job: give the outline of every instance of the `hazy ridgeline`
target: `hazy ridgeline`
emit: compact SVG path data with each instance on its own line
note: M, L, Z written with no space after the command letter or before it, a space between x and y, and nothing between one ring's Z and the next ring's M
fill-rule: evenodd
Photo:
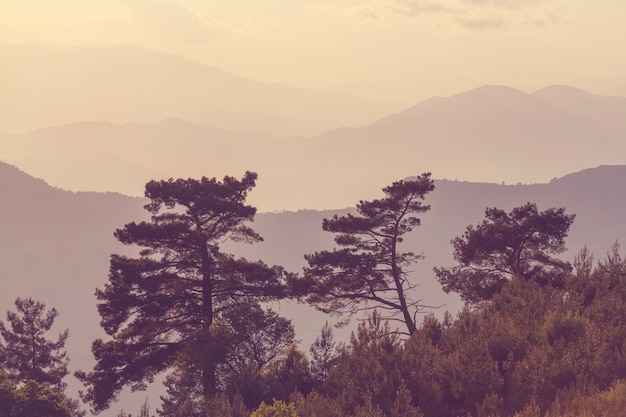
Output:
M446 97L432 97L411 106L252 81L186 58L133 47L55 47L37 44L0 44L2 89L0 100L0 282L0 367L0 414L14 417L77 415L79 392L106 416L215 416L556 417L623 416L626 394L626 264L616 244L626 236L626 101L614 84L600 95L563 85L551 85L532 92L490 84ZM260 174L257 183L218 209L223 215L237 198L260 210L239 207L232 218L251 220L252 231L227 222L230 233L215 233L206 247L207 259L186 258L198 245L191 216L155 218L153 227L131 225L150 220L143 187L171 178L194 179L244 175L247 170ZM434 184L413 195L431 209L382 199L381 188L430 170ZM498 252L498 245L530 223L562 236L571 219L564 244L535 232L523 237L541 250ZM219 262L216 313L211 316L198 296L208 291L196 278L198 265ZM505 214L515 207L531 213L535 206L541 212L555 207L560 226L529 215L517 225ZM486 218L507 225L475 234L471 245L455 239ZM159 264L139 255L139 247L118 242L148 243L154 253L175 256ZM184 350L167 351L182 346L168 326L172 311L180 313ZM334 328L346 318L326 313L341 309L357 313L342 327ZM134 352L127 347L147 335L160 335ZM465 306L457 293L444 294L441 282L473 303ZM256 243L249 245L226 239L232 234ZM192 202L203 194L201 187L185 195ZM124 327L127 317L143 317L137 325ZM387 189L388 195L403 196L401 186ZM168 200L156 191L153 208ZM414 210L421 223L401 217ZM145 296L150 302L128 308ZM148 390L130 394L131 385ZM36 325L20 325L22 316ZM516 258L515 269L503 261ZM370 297L370 305L355 302Z
M130 221L146 219L145 200L112 193L75 193L52 188L12 167L2 164L2 193L8 203L2 206L2 261L0 267L4 282L1 303L5 310L10 310L16 297L33 297L60 311L54 329L71 329L67 344L71 370L92 368L93 360L89 351L92 340L105 336L99 326L94 289L103 287L107 277L109 255L113 253L135 253L116 242L111 233ZM577 216L566 241L569 250L561 257L569 262L585 246L602 261L615 241L622 240L625 232L623 216L626 211L626 196L621 190L626 174L623 166L603 166L567 176L546 184L524 185L505 185L435 180L435 190L427 196L426 203L431 205L431 210L420 215L421 225L407 235L402 247L425 255L411 270L410 281L419 284L414 293L426 304L441 307L433 310L425 309L420 319L432 311L441 321L445 311L457 312L461 305L458 297L444 294L432 271L433 266L453 266L451 239L461 234L467 225L481 222L486 206L507 209L532 201L541 209L562 207ZM305 264L303 254L333 247L332 235L321 230L321 219L351 211L346 209L339 211L312 211L259 213L252 225L265 240L253 245L227 244L224 249L246 258L284 266L287 271L299 272ZM552 375L551 389L528 386L528 395L514 400L506 396L500 377L494 377L492 391L472 393L469 397L458 398L456 391L445 391L452 380L439 382L439 400L478 413L477 403L484 403L495 410L520 411L535 391L543 394L535 400L543 410L550 406L553 395L568 387L578 394L559 393L559 397L590 395L603 407L599 391L608 389L609 379L622 378L619 365L600 380L579 381L575 377L586 373L571 370L569 376ZM534 349L572 349L572 364L581 365L583 347L571 341L559 346L559 337L546 335L553 320L571 320L562 325L575 327L576 339L586 340L598 331L593 321L598 313L587 308L601 308L597 301L583 300L581 305L551 305L547 300L539 301L546 309L537 311L537 327L514 330L518 332L528 331L529 340L537 340L538 345L517 346L512 360L536 360L543 367L553 359L527 356ZM329 317L308 307L291 303L273 307L279 314L290 319L301 342L299 348L308 355L308 349ZM596 291L609 291L601 297L618 297L619 280L605 288L604 279L619 279L619 271L597 274ZM479 320L468 312L440 331L443 338L455 338L465 320ZM413 406L421 404L426 415L431 415L425 400L419 400L414 389L435 389L412 384L403 376ZM449 341L441 367L451 366L463 345ZM140 393L131 401L124 395L120 404L127 410L137 410L145 395ZM331 404L327 407L344 407L342 412L357 413L359 400L355 404ZM154 411L159 405L157 398L160 389L153 387L149 394ZM353 321L351 326L335 335L337 340L347 341L347 333L358 324ZM77 381L68 376L69 392L75 393L79 386ZM472 312L490 322L489 309ZM393 405L380 403L373 399L375 405L390 413ZM591 283L573 280L587 298L585 286ZM526 286L509 296L525 298ZM431 332L435 322L428 321L429 325L418 332ZM404 350L400 341L390 341L394 349ZM586 357L591 363L580 369L593 369L596 359ZM617 354L616 347L607 347L605 354ZM337 389L316 387L329 395ZM486 360L496 354L488 346ZM305 404L300 403L300 413L307 416ZM610 343L621 340L618 332ZM507 365L496 361L496 368ZM507 314L506 309L492 314ZM536 297L554 297L548 293Z

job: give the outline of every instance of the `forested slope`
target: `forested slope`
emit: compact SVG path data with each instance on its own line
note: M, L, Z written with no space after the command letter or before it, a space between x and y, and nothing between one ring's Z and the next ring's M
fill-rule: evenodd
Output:
M0 242L1 311L10 310L16 297L33 297L60 311L55 329L71 329L67 345L71 369L88 369L93 362L88 348L95 338L103 336L95 306L94 291L106 283L109 257L112 253L132 253L113 239L113 232L128 222L145 219L147 214L142 210L145 200L112 193L75 193L49 187L43 181L34 179L3 163L0 167L0 192L3 197L0 220L2 231ZM626 232L626 195L622 186L626 180L626 166L602 166L556 179L548 184L520 185L481 184L457 181L435 180L435 190L426 198L432 209L420 216L423 222L405 239L404 247L426 256L416 265L409 278L420 284L416 290L426 304L443 307L432 311L441 320L446 309L456 313L462 305L457 295L444 295L432 271L433 266L451 266L453 262L450 240L463 232L466 226L481 221L486 207L510 208L532 201L540 208L561 207L576 215L566 243L570 250L561 256L569 262L585 246L601 260L616 240L622 240ZM313 211L258 213L253 226L265 240L255 245L226 245L225 249L247 258L284 266L288 271L300 272L305 263L303 255L332 246L332 235L321 230L321 219L351 211L346 209L333 212ZM544 310L537 310L537 327L514 330L529 340L543 344L542 350L557 348L548 346L555 340L542 339L548 318L558 313L585 323L583 328L608 333L608 328L593 324L598 313L588 309L602 309L607 302L619 310L621 301L612 289L617 287L609 282L621 276L600 271L595 278L601 295L593 304L549 305L564 294L549 293L537 297L548 297ZM307 307L282 304L277 311L292 320L302 349L307 351L328 317ZM456 328L471 317L493 313L477 312L463 316L443 330L441 338L458 339ZM501 397L507 412L518 410L521 399L504 398L504 386L498 385L494 392ZM619 377L617 368L593 383L600 389L608 389L609 379ZM585 298L590 284L578 275L570 280ZM462 405L473 413L477 412L475 396ZM458 355L452 346L455 342L446 342L449 360ZM568 353L562 350L553 356L574 355L580 360L581 352ZM614 345L607 355L617 355L621 351ZM77 389L78 382L68 377L70 388ZM548 400L537 398L537 402L546 410ZM615 334L607 343L618 343L621 336ZM492 318L479 318L488 322L504 312L497 311ZM560 389L557 383L550 388L554 394ZM508 385L506 377L494 381ZM423 404L422 411L428 415L428 406ZM522 286L514 291L530 291ZM531 296L516 294L521 299ZM621 323L612 323L618 329ZM601 357L591 361L604 361Z

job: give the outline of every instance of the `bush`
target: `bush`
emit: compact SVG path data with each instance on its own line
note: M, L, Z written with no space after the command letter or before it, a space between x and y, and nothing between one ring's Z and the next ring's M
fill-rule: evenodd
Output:
M262 402L260 406L252 413L251 417L298 417L295 407L293 403L288 404L288 406L285 402L278 400L274 400L272 405L270 406Z

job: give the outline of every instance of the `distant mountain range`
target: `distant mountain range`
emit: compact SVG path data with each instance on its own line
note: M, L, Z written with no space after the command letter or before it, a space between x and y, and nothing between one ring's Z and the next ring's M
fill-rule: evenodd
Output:
M319 134L336 127L360 125L402 107L397 103L380 102L277 84L256 82L189 59L128 45L109 47L60 47L38 44L0 44L0 132L25 132L38 128L91 120L105 120L122 124L132 122L155 123L169 117L179 117L194 123L213 126L228 130L269 134L283 136Z
M105 336L99 325L94 290L106 284L109 258L111 253L129 253L133 250L116 242L112 235L114 230L129 222L145 219L144 200L115 193L71 192L51 187L11 166L0 162L0 194L3 200L0 211L0 314L13 307L14 298L31 296L57 308L60 314L55 330L70 329L70 337L67 345L73 369L89 367L93 364L89 350L93 338ZM432 273L432 266L449 266L453 264L450 240L463 232L466 226L481 221L486 207L509 209L529 201L537 203L539 208L566 207L567 212L577 214L567 242L569 250L564 256L569 261L585 245L602 260L614 241L626 241L626 166L602 166L568 175L545 184L523 185L504 185L443 180L435 180L436 189L426 199L433 209L422 216L422 224L406 239L405 248L426 255L416 266L410 278L419 283L418 294L425 304L442 307L434 311L440 315L446 310L456 311L461 305L457 296L443 294ZM308 211L260 213L252 225L265 239L261 244L249 245L229 244L226 249L250 259L261 259L270 264L279 264L294 272L300 271L305 262L302 255L333 246L332 234L321 231L321 220L338 211ZM276 307L280 313L292 319L304 350L315 339L327 317L305 306L286 303ZM145 399L145 393L135 395L139 404ZM71 389L78 389L77 382L70 378ZM381 191L372 185L372 194L379 196ZM153 391L151 400L158 401ZM344 337L350 328L340 333Z
M409 249L425 255L412 274L424 303L455 311L462 305L456 296L443 294L432 273L432 267L452 264L450 240L483 218L485 207L511 208L532 201L542 209L560 206L577 215L568 240L569 251L564 255L569 261L585 245L601 259L615 241L626 240L626 97L598 95L564 85L552 85L530 94L509 87L488 85L447 97L433 97L402 111L398 104L372 102L344 96L252 81L187 59L130 46L103 48L62 48L43 45L0 45L0 162L0 174L0 315L12 308L15 297L35 297L60 310L56 330L71 329L68 347L73 369L91 367L90 341L103 336L95 306L94 290L106 282L110 254L133 251L115 242L113 231L130 221L146 219L141 196L146 181L170 177L241 176L246 169L258 172L260 180L249 201L261 209L253 226L266 240L254 246L227 244L235 254L301 271L304 254L333 246L332 235L321 231L321 219L347 210L361 199L378 198L381 188L396 180L432 171L437 189L426 199L433 209L422 216L422 225L404 242ZM304 306L282 302L278 312L292 318L305 350L315 338L327 317ZM77 381L70 380L70 388L77 390Z
M116 191L141 196L144 183L153 178L241 175L247 169L260 174L259 188L253 202L263 210L345 207L371 195L376 190L396 179L429 171L438 177L490 182L523 183L545 182L568 173L603 164L626 164L626 98L595 95L566 86L550 86L531 94L503 86L484 86L446 98L432 98L401 112L395 113L362 127L334 129L319 136L280 138L265 135L236 133L171 118L156 124L137 124L114 125L108 122L85 122L36 130L27 134L0 136L0 160L7 161L34 175L62 188L89 191Z

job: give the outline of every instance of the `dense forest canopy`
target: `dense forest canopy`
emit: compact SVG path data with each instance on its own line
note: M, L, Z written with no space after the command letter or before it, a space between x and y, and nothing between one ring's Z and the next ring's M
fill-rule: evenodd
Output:
M266 417L273 416L506 417L621 416L626 405L626 263L616 243L605 259L597 260L584 249L569 263L558 257L575 216L558 207L539 211L533 202L509 210L487 208L484 221L451 242L458 266L437 268L440 281L448 290L461 292L468 304L456 314L442 314L407 296L420 296L404 269L421 258L416 254L399 250L405 233L419 233L417 215L430 208L421 202L435 188L428 174L386 186L383 199L359 202L355 213L324 220L320 227L335 234L339 249L307 255L309 265L302 274L232 256L221 249L225 238L253 243L262 237L249 226L257 211L244 201L256 182L256 173L247 173L241 178L153 181L146 186L148 221L127 224L115 233L120 242L140 247L139 257L112 254L108 284L97 292L102 325L111 339L94 341L95 369L77 373L87 386L81 403L65 394L66 355L63 348L69 334L47 335L57 311L31 299L19 299L0 326L0 416L81 416L83 408L119 410L119 417L131 415L114 398L124 386L141 389L163 374L167 391L159 403L146 404L133 415ZM350 339L343 344L334 338L332 327L327 323L307 353L299 349L291 321L268 308L266 301L291 297L312 303L331 314L367 312ZM15 349L31 335L31 347Z

